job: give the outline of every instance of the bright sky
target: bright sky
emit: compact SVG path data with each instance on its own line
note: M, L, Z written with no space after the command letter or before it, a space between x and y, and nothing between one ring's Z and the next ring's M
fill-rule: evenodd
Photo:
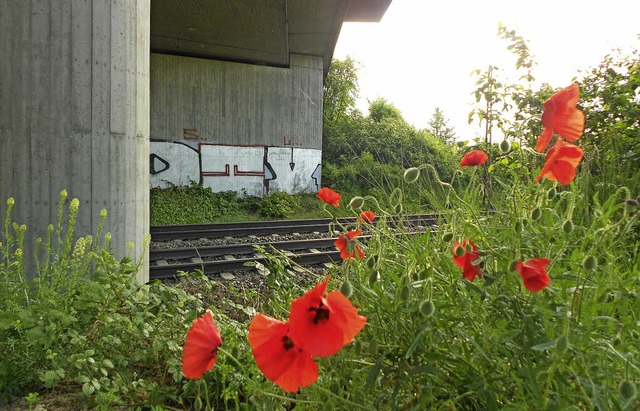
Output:
M529 48L538 64L533 72L538 84L546 82L555 88L568 86L579 71L598 66L604 56L613 48L629 50L633 47L640 49L640 0L618 0L596 1L574 0L540 0L532 1L510 0L393 0L380 23L344 23L333 57L343 60L348 54L362 65L358 73L360 89L359 110L368 114L368 102L382 96L399 108L405 120L418 128L426 128L436 107L440 108L455 130L459 140L469 140L481 134L482 130L477 122L467 125L468 114L473 107L476 78L469 75L473 69L485 70L491 64L499 67L504 75L515 73L516 57L506 49L508 42L497 36L499 22L529 41Z

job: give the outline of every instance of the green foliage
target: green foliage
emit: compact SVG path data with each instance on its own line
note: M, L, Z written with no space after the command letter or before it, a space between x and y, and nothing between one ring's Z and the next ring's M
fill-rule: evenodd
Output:
M348 56L345 60L333 60L324 83L323 98L323 102L324 116L329 122L340 123L344 121L351 115L356 113L355 105L359 91L359 87L357 81L357 72L358 68L355 60Z
M202 295L213 295L217 285L204 277L195 277L200 285L196 293L190 286L193 282L184 281L175 286L159 283L141 285L135 282L135 273L139 267L126 258L118 262L109 251L109 233L83 237L73 242L74 225L78 201L72 199L69 211L62 208L67 193L63 191L57 227L51 226L44 241L40 240L38 275L31 279L25 278L21 251L24 229L10 222L12 198L6 214L0 253L0 310L2 314L0 325L0 405L23 395L31 408L39 401L38 387L68 394L66 401L68 408L94 407L100 409L178 404L191 408L194 401L203 398L200 381L185 381L181 369L182 342L192 320L205 310ZM215 406L239 401L243 394L241 387L252 374L238 371L236 359L224 358L219 361L212 386ZM225 346L231 349L244 343L244 328L217 310L214 314L225 337ZM107 216L103 210L100 228ZM216 304L223 306L224 299L217 299Z
M352 111L344 111L338 116L336 106L325 106L323 137L323 184L347 194L367 193L375 196L384 202L393 188L399 186L403 170L414 165L426 163L433 164L441 175L448 178L452 175L455 163L453 151L451 147L427 131L420 131L405 122L399 110L386 100L381 98L370 104L370 114L368 118L362 117L360 113ZM357 79L351 78L345 80L339 71L335 72L330 69L326 82L339 89L344 89L338 84L348 81L344 88L348 88ZM414 204L420 204L420 198L409 189L408 195ZM337 68L341 67L346 63L334 60Z
M211 188L202 186L192 181L191 185L186 187L172 186L166 189L152 188L150 192L150 215L151 225L189 224L222 221L232 221L235 217L239 218L255 211L256 199L249 197L238 198L238 193L231 191L216 193Z
M436 107L432 117L428 123L428 131L435 137L446 144L453 145L456 139L455 132L453 128L449 126L448 121L439 107Z
M372 121L376 122L380 122L384 120L403 120L400 110L395 107L392 103L383 98L378 98L369 104L369 117Z
M295 210L300 207L298 198L281 191L277 191L263 197L258 203L257 211L261 216L269 218L284 218L289 217L294 214Z
M628 55L623 55L618 51L605 56L599 66L588 71L580 81L582 89L581 103L587 119L583 144L590 152L589 164L592 175L592 184L596 186L602 202L610 191L606 188L613 180L618 181L635 192L640 191L640 124L638 120L640 116L640 58L638 50L634 50Z

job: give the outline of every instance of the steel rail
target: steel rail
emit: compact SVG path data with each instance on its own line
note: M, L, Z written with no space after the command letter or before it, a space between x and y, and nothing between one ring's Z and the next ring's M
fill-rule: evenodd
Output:
M347 225L357 222L357 217L345 217L336 219L286 220L227 223L197 224L169 226L154 226L150 228L152 242L159 242L180 239L184 240L204 238L210 239L228 237L237 237L253 235L287 234L296 233L306 233L327 231L332 223ZM418 222L431 225L435 225L441 216L437 214L420 214L401 217L392 217L385 219L391 227L400 221L404 221L413 223Z
M313 248L324 248L333 247L336 238L321 238L319 239L310 239L273 242L244 243L240 244L230 244L211 246L169 249L161 249L149 251L149 262L155 262L161 260L175 260L193 258L206 258L230 255L255 254L258 247L262 247L266 249L274 248L279 250L288 251L296 251L307 250ZM361 240L370 236L360 236Z
M255 257L241 258L230 260L222 260L206 261L198 264L192 263L176 264L165 266L156 266L150 267L150 280L156 280L171 279L176 277L179 272L192 272L200 269L206 275L219 273L229 271L247 270L249 265L259 263L266 265L268 262L266 257ZM298 264L303 265L307 265L318 264L328 262L336 262L341 261L339 251L331 250L333 251L302 253L289 257Z
M334 243L337 238L323 238L264 243L230 244L226 245L177 249L156 250L150 253L150 260L157 264L150 266L150 280L173 278L181 271L190 272L201 270L206 274L215 274L227 271L234 271L247 269L247 264L258 262L265 264L268 259L259 252L261 247L268 253L274 250L296 252L287 257L301 265L319 264L325 262L341 262L340 253L335 248ZM173 260L203 258L225 257L231 256L227 259L169 264L167 260ZM394 234L397 236L422 234L424 231L414 232L416 231ZM357 238L363 242L371 238L371 235L362 235ZM323 249L332 248L327 251L308 251L316 248Z

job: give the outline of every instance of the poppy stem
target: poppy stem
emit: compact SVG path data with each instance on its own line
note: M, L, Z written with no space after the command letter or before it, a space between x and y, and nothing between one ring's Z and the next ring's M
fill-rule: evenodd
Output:
M335 398L344 403L356 408L368 410L375 410L374 408L365 406L351 401L341 397L330 391L318 385L315 388L334 398Z
M224 349L220 346L217 349L218 351L224 354L234 362L238 368L239 367L244 373L244 367L238 360L238 359L229 352Z

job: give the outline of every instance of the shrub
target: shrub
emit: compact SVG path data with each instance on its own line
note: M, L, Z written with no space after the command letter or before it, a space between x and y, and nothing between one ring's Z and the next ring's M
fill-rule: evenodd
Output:
M281 191L277 191L263 197L258 203L257 211L261 216L269 218L283 218L290 217L296 210L299 206L299 202L298 198Z

